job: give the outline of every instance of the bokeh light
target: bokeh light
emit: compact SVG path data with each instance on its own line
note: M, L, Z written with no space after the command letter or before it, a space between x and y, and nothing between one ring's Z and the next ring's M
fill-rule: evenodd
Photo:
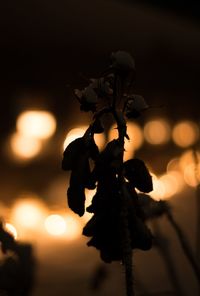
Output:
M53 214L49 216L45 219L45 227L48 233L54 236L59 236L65 233L66 229L66 223L64 218L60 215L56 214Z
M10 142L10 146L13 153L16 158L23 160L31 159L39 154L42 148L42 144L38 139L26 136L20 133L13 133L15 134L11 135Z
M130 140L125 139L125 145L124 160L127 160L133 157L134 155L135 150L138 150L142 145L144 140L143 133L141 127L137 124L133 122L127 122L127 133L130 139ZM116 127L116 124L114 124L110 129L108 135L108 140L110 141L117 138L118 136L118 131Z
M13 235L13 236L16 240L18 236L16 228L11 224L9 223L5 223L5 225L4 226L6 231L12 235Z
M187 150L181 154L179 161L179 166L182 172L184 172L185 167L192 164L194 165L194 167L198 165L199 162L200 164L200 152L198 151L194 152L192 149L188 149L190 150Z
M150 196L155 200L158 201L163 199L164 197L165 192L165 188L163 182L156 177L154 175L152 179L153 183L153 190L154 191L150 192Z
M167 172L174 171L178 171L180 170L179 159L180 158L176 157L172 159L168 162L166 169Z
M200 164L196 165L194 164L196 163L191 163L187 165L186 165L183 171L184 175L184 179L187 185L191 187L196 187L200 182Z
M65 218L66 228L65 232L66 234L66 238L69 240L73 240L77 238L81 235L82 231L82 228L80 224L77 219L73 216L68 214Z
M170 140L171 134L171 129L169 124L166 120L162 119L156 119L147 122L144 127L144 136L147 142L153 145L160 145L165 144Z
M190 121L181 121L175 125L172 132L172 136L173 140L176 145L184 148L188 147L192 145L198 140L199 136L199 131L198 127L194 122Z
M47 210L45 206L40 199L32 198L25 198L21 199L18 199L14 205L11 211L11 220L16 227L18 228L18 227L22 229L30 229L35 230L39 227L40 229L43 222Z
M37 110L29 110L21 113L17 119L16 126L18 132L19 132L25 136L34 137L40 139L46 139L52 136L54 133L56 129L56 120L52 113L48 112L49 111Z
M83 136L86 131L88 127L89 126L79 126L81 127L71 129L67 134L65 139L64 142L63 146L63 150L73 141L78 138ZM99 134L95 134L94 136L94 139L96 143L99 148L99 150L102 150L105 144L105 134L103 133Z

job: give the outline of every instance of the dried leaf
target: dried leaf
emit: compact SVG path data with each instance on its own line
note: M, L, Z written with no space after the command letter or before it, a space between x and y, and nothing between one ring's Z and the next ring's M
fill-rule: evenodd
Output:
M142 160L134 158L136 159L127 160L124 164L124 175L128 180L131 184L134 188L135 187L142 192L148 193L149 192L153 190L153 187L152 178L146 166Z
M80 186L77 186L73 187L69 187L67 191L68 203L69 208L74 212L78 214L79 216L83 216L83 215L85 211L85 197L84 188Z

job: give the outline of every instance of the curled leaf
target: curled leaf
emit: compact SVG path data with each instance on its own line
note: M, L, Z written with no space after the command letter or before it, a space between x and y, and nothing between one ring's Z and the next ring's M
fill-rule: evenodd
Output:
M84 188L80 186L76 185L78 186L69 187L67 191L68 203L69 208L73 211L80 216L84 216L83 215L85 211L85 197Z
M153 190L153 187L152 178L146 166L142 160L134 158L136 159L127 160L124 164L124 175L133 187L134 187L143 192L147 193Z

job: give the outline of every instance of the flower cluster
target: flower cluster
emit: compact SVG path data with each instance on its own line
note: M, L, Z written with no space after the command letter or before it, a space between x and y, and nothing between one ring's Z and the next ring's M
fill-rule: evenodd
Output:
M128 92L135 78L135 63L132 57L128 52L120 51L111 54L111 64L103 73L103 77L96 79L91 79L89 85L82 90L75 89L75 95L80 103L80 109L84 111L91 111L94 113L93 120L83 136L75 140L67 146L63 154L62 169L71 171L69 186L67 192L68 204L71 210L81 216L85 213L85 189L96 189L91 205L86 210L94 215L85 226L82 233L90 239L87 245L96 247L100 252L101 259L106 262L110 262L114 260L119 260L124 261L124 249L125 241L130 243L130 249L137 249L147 250L151 248L152 244L152 236L150 231L145 224L145 214L140 203L136 189L144 193L152 192L152 178L144 162L140 159L134 158L124 162L123 160L124 148L124 139L129 137L126 131L126 118L137 118L149 107L142 96L130 94ZM100 153L94 139L94 134L103 132L104 130L102 126L101 119L105 113L110 113L114 118L116 122L119 136L108 143L102 152ZM103 109L98 110L98 103L103 97L106 104ZM126 235L124 235L124 225L126 225ZM94 162L91 168L91 161Z

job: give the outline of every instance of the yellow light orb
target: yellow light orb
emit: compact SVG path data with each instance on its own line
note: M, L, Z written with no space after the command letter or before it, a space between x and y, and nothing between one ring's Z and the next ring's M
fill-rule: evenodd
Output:
M181 169L183 173L184 171L186 166L191 165L189 164L193 164L194 167L198 165L199 162L200 164L200 152L198 151L195 152L191 150L191 149L186 151L180 156L179 163L180 169Z
M26 229L36 229L42 225L42 222L46 213L46 209L44 205L41 201L36 199L27 198L25 199L19 199L14 205L11 212L11 219L15 225L21 228Z
M78 128L74 128L72 129L68 132L64 141L63 148L63 150L73 141L78 138L83 136L86 131L88 127L89 126L81 126ZM95 134L94 136L94 139L100 151L104 146L105 144L105 134L103 133L99 134Z
M197 166L193 163L189 163L191 164L186 165L184 169L184 179L187 185L191 187L196 187L200 182L200 164L197 165Z
M130 140L125 139L125 145L124 160L127 160L133 158L134 154L135 151L139 149L142 145L144 140L142 131L141 127L137 124L132 122L127 122L127 133L130 139ZM114 124L110 129L108 136L108 140L110 141L114 139L118 138L118 131L116 127L116 124Z
M16 228L11 224L9 223L5 223L5 230L11 234L11 236L12 234L14 238L17 239L18 236Z
M15 133L11 136L10 141L10 146L13 153L17 158L24 160L30 159L38 155L42 148L42 144L38 139L30 137L24 136L23 134L19 133Z
M73 240L77 238L81 235L82 229L81 225L80 224L76 218L71 215L67 215L65 218L66 228L65 232L66 234L66 238L69 240Z
M170 173L164 174L164 175L160 177L160 181L163 183L165 190L164 194L162 198L162 199L166 199L170 198L174 195L178 193L183 187L183 183L184 184L180 173L171 171Z
M17 131L21 133L26 136L33 137L40 139L46 139L52 136L54 133L56 129L56 120L52 113L51 113L47 111L33 110L29 110L31 111L25 111L21 113L17 119L16 125Z
M156 119L147 122L144 127L144 136L147 142L153 145L159 145L166 144L170 139L171 134L171 130L169 124L166 120L162 119Z
M61 216L57 214L55 214L48 216L45 220L45 227L48 233L54 236L59 236L64 234L66 230L66 223L65 219Z
M164 183L160 180L156 178L153 177L152 179L153 183L153 190L154 191L150 192L150 196L155 200L158 201L163 199L165 195L165 190L166 192L165 188Z
M184 148L188 147L192 145L198 140L199 136L199 131L198 127L194 122L190 121L184 121L177 123L174 127L172 132L172 136L173 140L176 145Z
M168 162L166 170L167 172L174 171L178 171L180 170L179 159L180 158L174 158L172 159Z

